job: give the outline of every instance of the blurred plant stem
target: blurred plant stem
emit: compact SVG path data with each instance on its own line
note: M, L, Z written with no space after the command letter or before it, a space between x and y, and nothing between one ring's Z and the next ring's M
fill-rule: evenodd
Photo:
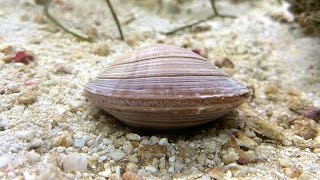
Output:
M167 32L163 34L170 35L175 34L176 32L186 29L190 28L199 24L208 20L210 20L216 17L227 18L236 18L236 16L230 15L224 15L219 13L216 7L215 0L209 0L212 8L213 10L213 15L210 16L204 19L200 20L197 21L187 25L180 27L168 32Z
M121 26L119 22L116 14L114 10L110 1L111 0L106 0L106 1L111 12L115 22L116 22L117 27L120 35L122 41L123 40L124 42L124 37L122 31Z
M92 38L83 36L77 33L70 30L64 26L56 19L51 15L48 9L51 2L51 0L45 0L44 2L43 0L44 7L44 11L46 15L51 21L62 29L66 32L78 38L78 39L91 42L92 40Z

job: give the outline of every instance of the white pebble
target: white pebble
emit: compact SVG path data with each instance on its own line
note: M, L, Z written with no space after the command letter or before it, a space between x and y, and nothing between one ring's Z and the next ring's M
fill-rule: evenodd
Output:
M11 158L10 158L6 156L0 156L0 169L6 166L7 166L7 163L8 165L11 161Z
M121 174L121 170L120 166L116 166L115 170L115 174L118 176L122 175Z
M135 141L140 141L141 139L140 135L132 133L130 133L126 135L126 137L128 140Z
M85 144L85 139L75 139L74 142L74 146L76 147L80 147L80 148L84 146Z
M210 176L206 175L204 175L203 177L202 175L202 180L211 180Z
M159 141L159 139L155 136L151 136L150 140L151 142L152 143L149 145L154 145L158 143Z
M123 146L123 150L127 153L125 154L129 154L133 151L133 147L134 148L130 142L131 141L126 141Z
M24 131L20 131L16 132L16 137L23 140L29 140L29 141L33 140L35 136L35 132L32 130L26 130Z
M64 171L75 171L86 172L87 170L88 161L86 157L80 154L76 153L72 153L72 154L67 155L66 159L63 162L63 167Z
M150 166L146 166L145 169L147 171L150 173L154 174L158 172L157 168L154 167L154 166L148 165Z
M80 149L84 152L88 152L90 149L86 146L85 146Z
M169 159L170 164L171 163L175 162L176 158L175 156L171 156Z
M110 169L108 169L110 168L106 169L103 171L98 173L98 175L106 178L110 178L110 177L112 173Z
M171 174L175 173L174 172L174 167L172 165L170 168L169 166L168 172Z
M58 153L62 153L65 149L65 147L60 146L59 147L58 146L56 150Z
M18 92L19 90L19 85L16 83L8 83L7 86L8 89L14 92Z
M167 145L168 143L168 139L167 138L164 138L160 139L161 140L157 143L160 145Z
M37 153L33 151L29 152L26 154L26 156L31 163L33 164L39 161L40 161L41 157L40 154Z
M113 160L118 161L122 159L126 156L126 153L124 151L120 150L116 150L114 151L109 153L109 155Z

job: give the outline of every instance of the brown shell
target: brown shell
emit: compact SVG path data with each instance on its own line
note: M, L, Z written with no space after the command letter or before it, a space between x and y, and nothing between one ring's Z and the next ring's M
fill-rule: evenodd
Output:
M156 129L172 129L183 128L203 124L218 118L226 114L247 100L249 96L249 90L217 67L210 64L210 62L197 54L185 49L171 45L162 45L155 45L140 49L119 59L112 64L101 74L96 79L89 82L85 87L85 95L89 100L126 124L131 126Z

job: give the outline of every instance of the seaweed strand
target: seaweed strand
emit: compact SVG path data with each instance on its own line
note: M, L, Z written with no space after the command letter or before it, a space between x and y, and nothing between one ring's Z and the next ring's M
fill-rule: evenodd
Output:
M111 12L115 22L116 22L117 27L120 35L122 41L123 40L124 42L124 37L122 31L121 26L119 22L116 14L114 10L110 1L111 0L106 0L106 1Z
M215 4L215 0L209 0L211 4L213 11L213 15L201 20L199 20L190 24L185 25L181 27L174 29L171 31L163 33L166 35L172 35L179 31L190 28L199 24L208 20L212 19L216 17L227 18L236 18L236 16L230 15L224 15L219 13L217 9Z
M91 42L92 40L93 39L89 37L85 37L77 33L70 30L61 24L57 19L53 17L49 11L49 6L51 2L51 0L46 0L45 4L44 5L44 11L46 15L51 21L62 29L66 32L78 38L78 39Z

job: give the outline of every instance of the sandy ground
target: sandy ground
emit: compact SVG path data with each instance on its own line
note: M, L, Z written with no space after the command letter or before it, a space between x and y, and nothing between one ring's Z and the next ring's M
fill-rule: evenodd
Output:
M287 10L288 4L279 5L277 1L264 0L258 1L242 1L233 5L231 1L218 1L218 7L222 13L236 15L236 19L224 18L216 18L198 25L198 27L167 36L163 33L185 24L208 16L213 12L208 1L188 1L181 3L174 1L164 1L161 8L157 1L119 1L113 3L123 25L126 42L119 40L118 32L107 7L104 1L54 1L50 10L62 23L76 31L94 37L94 43L80 41L61 30L44 17L42 6L26 0L16 1L0 0L0 179L116 179L125 178L128 174L139 180L140 176L146 179L263 179L320 179L320 141L318 117L308 115L309 110L320 106L320 39L307 37L302 34L298 25L292 22L293 18ZM252 89L252 99L229 115L202 128L190 129L186 133L171 134L146 133L130 129L88 102L82 94L84 84L100 72L120 55L135 48L160 42L182 46L192 50L202 50L211 62L228 57L235 67L221 67L236 79ZM34 60L28 64L12 62L8 59L20 50L34 54Z

